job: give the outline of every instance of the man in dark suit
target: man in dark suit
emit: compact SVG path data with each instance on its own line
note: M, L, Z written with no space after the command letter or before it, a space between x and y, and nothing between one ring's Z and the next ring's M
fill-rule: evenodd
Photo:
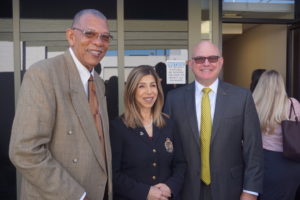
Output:
M189 65L195 76L196 81L188 85L172 91L168 94L165 107L165 112L169 114L171 118L175 120L177 127L182 139L184 152L188 165L187 173L185 179L182 194L182 200L253 200L257 199L258 194L262 192L263 167L262 150L262 146L259 121L254 103L250 91L224 82L217 78L223 66L223 59L220 54L219 49L209 41L204 41L199 43L194 47ZM204 95L202 88L208 88L208 103L204 105ZM211 122L204 124L202 120L208 117L201 115L205 112L210 114L208 118ZM204 134L201 129L208 125L212 126ZM208 131L208 142L200 137L207 136ZM203 111L204 107L209 107L209 112ZM208 149L204 150L204 146L208 143Z
M76 14L72 25L65 33L70 47L64 54L35 63L25 74L20 93L19 100L13 125L10 144L10 159L22 175L21 192L20 196L22 200L38 199L43 200L88 200L112 199L112 181L110 141L108 131L108 122L104 84L102 80L93 68L104 56L109 46L110 36L106 17L99 11L92 9L86 9Z

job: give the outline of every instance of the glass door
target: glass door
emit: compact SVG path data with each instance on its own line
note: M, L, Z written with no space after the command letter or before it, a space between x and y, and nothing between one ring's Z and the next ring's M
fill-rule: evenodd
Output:
M300 73L300 24L298 21L298 23L291 25L288 30L288 42L287 57L288 55L287 64L287 89L288 95L300 100L300 81L299 77Z

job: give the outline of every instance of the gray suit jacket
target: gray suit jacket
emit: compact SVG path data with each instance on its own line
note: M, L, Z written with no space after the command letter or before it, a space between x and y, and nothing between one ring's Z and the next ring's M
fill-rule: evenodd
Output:
M213 123L210 154L211 178L211 187L213 200L238 200L243 189L260 193L262 192L263 170L263 155L259 121L254 103L250 91L221 81L219 81L215 111L213 119ZM195 84L194 82L186 86L172 91L168 94L165 107L165 112L169 114L176 123L182 140L184 152L188 165L187 173L185 179L182 194L182 199L196 200L200 200L200 164L201 160L200 155L198 124L196 115L195 98Z
M99 101L101 118L105 141L106 157L102 154L98 135L83 86L77 69L68 50L62 55L35 63L25 74L19 96L19 100L13 125L9 152L11 160L16 167L21 173L23 177L21 187L21 199L28 200L60 199L65 200L79 200L85 191L89 200L99 200L103 198L106 184L108 188L109 199L112 199L112 187L111 154L107 113L103 82L99 77L95 77L97 97ZM104 164L106 159L107 166Z

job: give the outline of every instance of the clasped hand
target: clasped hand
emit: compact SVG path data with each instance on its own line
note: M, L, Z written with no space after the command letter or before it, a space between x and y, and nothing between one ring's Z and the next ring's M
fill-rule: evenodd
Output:
M151 186L147 197L147 200L168 200L171 196L171 191L169 187L166 184L160 183L158 184L157 184L153 186Z

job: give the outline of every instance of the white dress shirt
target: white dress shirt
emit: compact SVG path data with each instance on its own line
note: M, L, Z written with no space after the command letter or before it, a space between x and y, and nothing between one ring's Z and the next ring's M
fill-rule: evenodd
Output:
M86 95L88 96L88 80L90 77L91 74L94 78L94 70L95 72L94 67L91 72L84 66L82 64L77 58L74 53L72 49L70 47L69 49L71 56L72 57L75 64L79 73Z
M202 90L203 88L207 88L199 83L200 82L195 81L195 98L196 110L198 126L198 132L200 135L201 125L201 106L203 93ZM210 88L211 90L208 95L209 95L210 104L211 116L212 123L213 121L213 115L214 117L216 99L218 86L219 81L218 79L212 83L208 88Z

